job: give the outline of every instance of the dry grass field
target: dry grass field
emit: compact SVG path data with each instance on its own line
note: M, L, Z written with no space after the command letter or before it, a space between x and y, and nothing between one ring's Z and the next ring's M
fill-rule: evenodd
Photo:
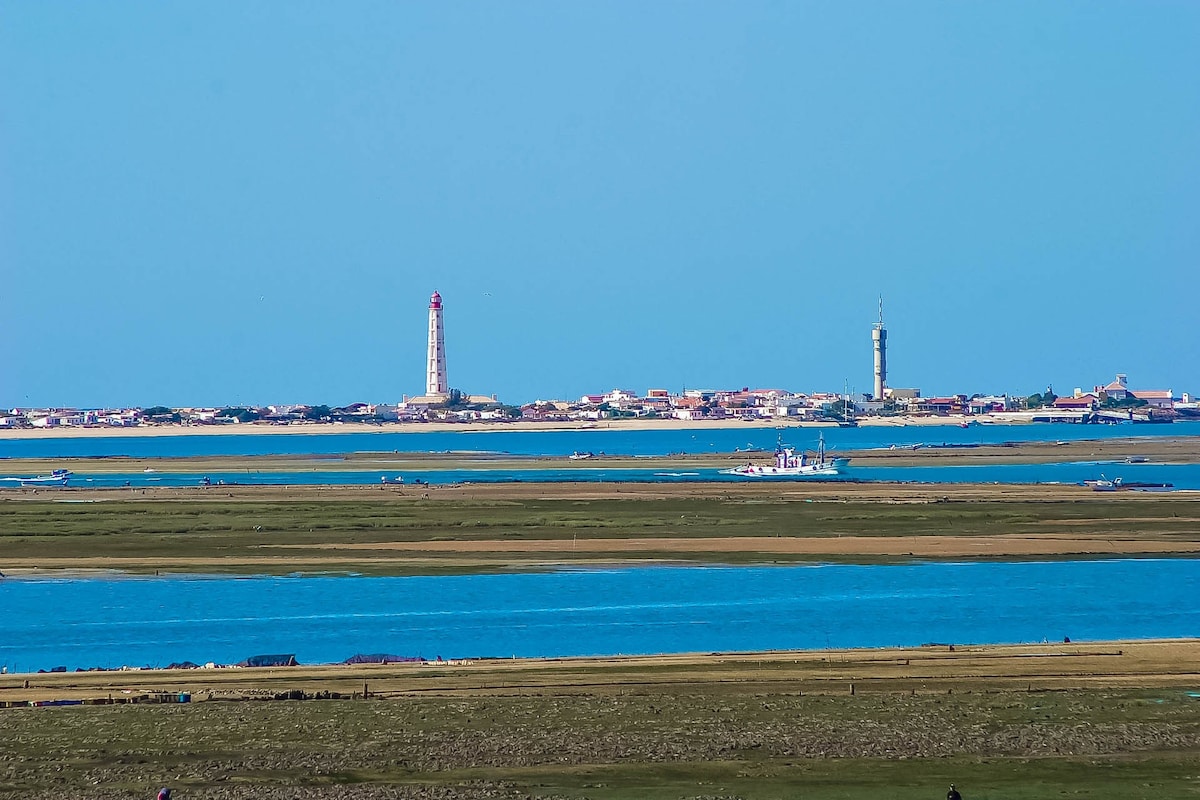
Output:
M0 797L146 797L159 785L171 785L180 798L249 798L264 795L301 798L804 798L940 797L952 780L971 798L1145 798L1193 796L1200 788L1200 643L1189 641L789 653L378 666L41 675L0 681L0 703L52 698L86 698L101 705L0 709ZM182 691L194 700L184 705L149 702Z

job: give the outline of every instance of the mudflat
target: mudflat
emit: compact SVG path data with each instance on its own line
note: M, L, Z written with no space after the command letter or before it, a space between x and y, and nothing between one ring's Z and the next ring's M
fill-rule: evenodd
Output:
M822 561L889 562L915 559L1093 557L1116 555L1188 556L1200 552L1200 495L1189 493L1096 493L1078 486L797 483L780 484L521 484L486 484L422 487L378 486L322 486L6 491L0 494L0 571L13 576L29 571L114 569L138 572L245 572L347 571L389 574L489 571L603 563L741 563Z

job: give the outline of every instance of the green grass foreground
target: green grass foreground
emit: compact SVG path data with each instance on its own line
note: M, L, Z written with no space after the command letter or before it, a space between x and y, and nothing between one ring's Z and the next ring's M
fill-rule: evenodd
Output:
M0 797L56 796L149 796L158 785L172 785L180 799L191 797L508 797L676 800L684 798L859 800L884 797L911 800L944 797L947 785L955 781L969 800L1042 800L1053 797L1129 800L1200 795L1200 701L1175 688L1123 690L908 692L808 695L755 685L701 683L666 687L510 695L414 696L368 701L201 702L186 706L108 706L1 710Z

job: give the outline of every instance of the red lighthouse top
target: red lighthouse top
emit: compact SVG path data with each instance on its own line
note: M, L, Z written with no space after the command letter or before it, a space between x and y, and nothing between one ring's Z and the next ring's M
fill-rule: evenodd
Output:
M434 309L441 309L441 296L436 290L432 295L429 308Z

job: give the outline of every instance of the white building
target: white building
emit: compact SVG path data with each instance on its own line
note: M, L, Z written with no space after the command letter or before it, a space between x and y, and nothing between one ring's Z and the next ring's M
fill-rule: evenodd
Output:
M444 337L442 298L436 290L432 295L429 307L427 363L426 398L446 399L449 395Z

